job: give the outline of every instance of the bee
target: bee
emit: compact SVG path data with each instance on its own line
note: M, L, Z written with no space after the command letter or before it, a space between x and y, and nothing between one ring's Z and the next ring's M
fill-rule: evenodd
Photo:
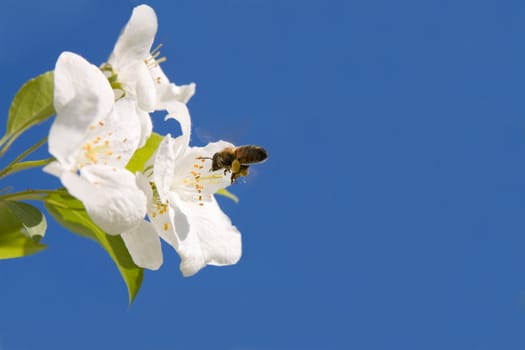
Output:
M238 177L248 175L249 164L259 163L267 159L268 155L266 150L261 147L253 145L245 145L243 146L226 148L221 151L214 154L212 158L212 166L210 171L216 171L220 169L224 169L224 175L231 171L231 183L235 183Z

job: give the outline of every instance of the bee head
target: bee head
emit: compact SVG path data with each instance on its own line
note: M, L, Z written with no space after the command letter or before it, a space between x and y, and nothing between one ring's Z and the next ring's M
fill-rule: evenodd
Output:
M212 167L210 170L210 171L214 171L218 170L222 168L222 163L220 153L215 153L212 158Z

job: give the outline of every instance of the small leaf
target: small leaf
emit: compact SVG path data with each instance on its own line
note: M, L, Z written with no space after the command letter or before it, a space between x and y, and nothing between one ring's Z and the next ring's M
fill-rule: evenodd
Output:
M121 237L108 235L97 226L88 216L81 202L64 190L59 193L51 194L45 199L45 205L50 214L54 217L56 221L72 232L95 241L107 251L119 270L128 288L129 302L131 304L136 296L142 284L144 270L135 265Z
M0 232L12 232L20 230L24 227L23 226L19 219L14 215L7 205L6 201L0 199Z
M34 254L46 248L46 246L38 242L39 238L32 239L25 232L25 227L23 221L10 209L10 204L15 202L10 202L9 204L5 201L0 201L0 259L5 259L22 257ZM39 210L33 207L37 211Z
M11 211L18 219L22 223L23 227L29 236L34 240L38 242L44 237L47 227L47 223L45 217L40 210L33 206L23 202L5 201L6 205Z
M219 195L224 196L232 200L236 203L240 202L239 201L239 198L235 195L227 190L223 188L224 189L219 189L218 191L214 192Z
M8 232L2 231L0 234L0 259L4 259L17 258L21 257L28 256L41 251L47 248L46 245L36 242L26 235L21 231L15 232Z
M18 92L12 102L9 112L7 124L7 134L12 135L19 134L30 127L43 121L55 113L53 105L53 91L54 87L53 76L53 71L49 71L25 83Z
M151 157L154 154L163 138L162 136L156 133L152 133L145 145L141 148L135 151L132 157L129 161L126 167L128 170L134 173L138 171L143 171L146 163Z

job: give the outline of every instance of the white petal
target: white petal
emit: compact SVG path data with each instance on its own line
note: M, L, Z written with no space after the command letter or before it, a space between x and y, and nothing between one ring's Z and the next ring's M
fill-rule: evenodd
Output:
M217 190L228 187L231 183L231 173L225 174L223 168L213 172L211 171L212 163L211 159L215 153L229 147L233 147L233 144L222 140L217 142L211 143L204 147L192 147L187 149L183 157L179 158L175 166L175 171L171 185L172 189L178 192L180 196L186 200L192 200L189 198L197 198L201 195L205 196L215 193ZM199 186L196 186L198 182Z
M135 82L135 86L129 87L136 92L137 100L139 105L144 111L151 112L156 111L157 95L156 86L154 81L151 78L148 67L144 63L142 59L138 64L134 65L133 69L125 72L121 74L122 81L128 84L132 84L127 82Z
M161 212L155 203L148 211L148 216L151 222L154 226L157 233L160 237L175 249L177 250L179 246L179 241L178 237L175 232L176 227L175 223L181 224L185 221L185 217L176 218L175 211L173 207L167 206L166 210L162 211Z
M149 180L143 173L137 172L136 175L136 181L137 185L146 196L147 203L151 203L153 200L153 193Z
M169 87L169 89L164 96L160 96L163 101L171 99L172 97L177 99L179 101L186 104L191 98L195 93L196 88L196 84L192 83L185 85L181 85L179 86L172 83Z
M141 5L134 8L132 15L116 43L112 54L108 62L115 68L118 73L122 69L128 64L138 61L142 61L146 58L150 56L150 50L157 31L157 18L153 9L146 5Z
M79 55L71 52L63 52L59 57L56 64L54 72L54 106L57 113L74 98L79 94L90 100L94 103L98 111L94 116L104 115L109 112L113 104L114 96L110 85L107 79L97 66L91 64ZM78 118L91 118L82 115Z
M121 234L121 236L135 264L141 267L156 271L162 264L163 260L160 239L151 223L143 220L141 223L131 230Z
M191 83L187 85L178 86L173 83L171 83L163 71L160 65L155 65L150 67L149 71L152 79L156 84L158 98L157 100L156 109L161 110L165 110L170 101L177 101L186 104L195 93L195 83Z
M55 176L60 178L64 171L65 171L62 167L59 162L55 161L52 162L48 164L49 165L44 166L42 170L47 173Z
M141 136L141 120L139 120L144 112L138 109L135 102L131 99L126 97L117 101L113 110L108 117L89 127L89 131L79 149L75 159L77 164L73 169L90 164L98 164L111 166L123 169L139 145L139 139ZM145 116L149 119L149 114Z
M146 142L149 138L151 136L153 125L152 126L152 121L150 115L146 112L140 109L136 109L137 114L140 126L140 132L141 130L138 146L139 148L144 146Z
M138 187L136 183L135 176L130 172L124 169L117 169L106 166L87 166L81 170L81 176L71 172L66 172L62 174L61 180L63 184L72 195L82 201L91 219L102 229L109 234L116 235L130 230L137 225L143 220L146 213L146 195Z
M109 137L111 149L114 155L120 155L119 163L114 163L121 167L125 166L136 150L139 146L143 132L142 127L143 119L146 118L150 119L149 115L138 109L134 100L126 98L116 101L114 112L105 121L105 130L107 134L111 133L111 137Z
M170 189L173 180L175 169L177 159L181 158L185 152L189 142L187 136L181 136L174 139L168 134L160 144L154 157L154 169L153 173L155 185L157 186L158 193L162 202L166 203L168 199L167 195Z
M65 52L59 57L55 70L55 79L54 100L57 116L50 129L49 138L49 151L65 168L72 168L79 149L89 131L89 127L107 116L112 111L114 95L107 80L99 69L76 54Z
M181 258L181 264L180 268L184 276L191 276L207 265L223 266L237 263L242 254L241 237L236 227L232 225L230 220L221 210L213 196L204 202L202 206L195 202L189 202L181 200L176 193L171 192L170 202L176 210L175 227L179 242L179 246L177 251Z
M173 224L174 220L174 211L168 206L159 205L158 198L154 198L149 179L141 173L137 173L137 183L139 187L147 195L148 211L148 216L158 235L162 237L166 241L175 248L178 247L178 243ZM156 188L158 193L158 184Z
M188 141L191 134L191 118L187 106L183 103L175 100L171 100L166 104L166 108L169 114L165 118L166 120L171 119L175 119L180 123L182 134L188 137Z

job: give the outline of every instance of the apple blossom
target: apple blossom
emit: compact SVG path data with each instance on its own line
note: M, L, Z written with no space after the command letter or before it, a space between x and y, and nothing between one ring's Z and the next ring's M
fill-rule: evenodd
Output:
M128 97L114 102L114 94L108 81L99 68L91 64L80 56L70 52L63 52L56 63L54 78L55 82L54 101L56 118L51 127L48 139L49 151L57 160L44 167L44 171L58 177L71 195L79 199L85 207L88 214L95 223L106 232L113 235L121 234L135 262L143 267L156 268L161 265L160 244L156 251L153 243L143 249L137 242L144 241L151 242L158 238L153 230L144 221L146 210L147 197L143 190L139 188L135 175L124 168L138 146L141 130L138 115L143 112L138 110L136 102Z
M141 5L134 8L132 15L117 41L107 63L102 66L102 70L115 79L116 93L135 98L140 108L148 113L157 110L168 110L168 105L173 105L173 102L187 103L195 91L195 83L181 86L171 83L159 65L164 59L158 57L160 53L157 49L150 51L157 31L157 18L153 9L146 5ZM150 118L143 118L141 122L143 132L139 144L142 146L151 133L152 126Z
M227 147L234 147L231 143L223 141L211 143L204 147L189 147L190 118L186 106L180 107L175 116L179 121L184 134L174 139L168 134L160 144L152 160L152 172L147 174L153 190L153 197L148 209L148 217L161 237L177 251L181 259L180 268L184 276L191 276L207 265L215 265L219 266L234 264L241 258L241 234L220 208L214 196L215 192L230 185L230 175L225 175L223 170L210 172L212 155Z

